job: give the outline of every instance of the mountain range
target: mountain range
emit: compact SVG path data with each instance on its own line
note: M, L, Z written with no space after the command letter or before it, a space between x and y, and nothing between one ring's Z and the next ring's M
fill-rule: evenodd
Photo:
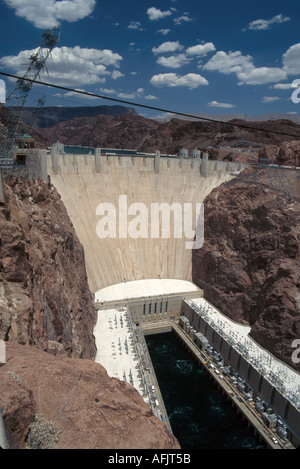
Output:
M188 120L182 116L174 118L174 115L167 114L163 120L145 118L140 115L132 108L119 105L115 106L53 107L49 106L39 109L28 107L23 108L21 119L24 124L22 132L28 133L34 137L39 148L46 148L57 141L69 145L87 146L105 148L113 148L134 149L142 152L151 153L159 150L166 154L177 154L180 148L207 150L209 147L213 148L211 157L217 159L223 159L226 150L225 158L237 158L236 151L234 157L226 154L236 148L247 151L252 146L252 152L268 145L277 145L285 141L299 140L300 134L300 116L292 114L268 114L261 116L248 116L244 114L200 114L192 120ZM238 154L239 160L249 160L249 154L242 156ZM216 153L222 153L220 158Z
M67 121L60 122L48 128L39 129L47 139L50 145L58 141L66 145L92 146L90 147L133 149L147 153L152 153L158 150L163 154L178 154L180 148L205 150L210 147L217 148L231 148L235 147L246 149L250 147L258 149L267 145L280 143L284 141L299 140L300 136L300 125L288 120L264 121L252 123L236 119L229 122L217 122L189 121L177 119L173 119L167 122L159 122L152 119L148 119L136 114L124 114L115 116L102 114L94 117L77 117Z
M92 106L66 107L62 106L30 107L24 107L22 113L22 121L38 128L47 128L60 122L67 121L77 117L93 117L101 114L114 116L126 114L137 115L136 111L133 107L129 107L120 105L105 105L101 106ZM156 120L160 122L166 122L176 117L182 120L194 120L198 121L201 118L224 122L236 119L242 120L248 122L275 121L284 119L300 124L300 116L296 113L268 113L261 115L249 115L244 113L226 114L213 114L203 113L191 114L191 117L184 115L177 116L171 113L165 113L165 116L159 116Z
M210 119L224 122L236 119L243 120L247 122L273 121L285 119L283 120L289 120L298 124L300 124L300 115L291 113L270 113L259 115L255 115L253 116L241 113L242 114L207 114L204 113L200 114L193 114L197 119L202 118L206 119ZM181 119L186 120L193 120L192 117L190 118L183 116L182 115ZM168 116L164 119L163 117L161 120L170 120L171 117Z
M22 110L22 116L21 118L23 122L40 129L47 128L64 121L68 121L78 117L93 117L99 115L109 115L114 116L124 114L136 115L136 111L132 108L118 105L112 106L105 105L103 106L90 106L74 107L50 106L38 108L39 107L24 107Z

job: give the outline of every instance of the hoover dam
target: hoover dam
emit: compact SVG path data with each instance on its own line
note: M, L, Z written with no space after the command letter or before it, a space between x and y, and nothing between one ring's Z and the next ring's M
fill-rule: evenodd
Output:
M152 409L154 414L169 426L168 419L144 338L147 334L173 331L189 348L197 360L207 371L258 432L270 447L289 447L292 443L297 446L300 441L299 397L300 375L270 355L249 337L249 327L239 325L227 318L205 299L205 292L192 283L192 249L201 247L198 229L203 212L193 209L201 206L206 196L217 186L234 178L245 168L245 164L209 160L207 154L187 158L182 155L140 154L112 150L75 148L71 151L58 142L49 150L33 151L27 158L29 176L51 180L60 195L84 250L89 287L94 296L94 304L98 312L96 324L93 331L97 351L95 360L105 367L109 375L127 381L135 387ZM162 212L156 221L160 226L153 231L152 207L166 209L168 230L164 233ZM185 225L185 208L189 208L188 229ZM216 356L220 372L214 375ZM243 406L236 398L241 389ZM277 438L279 433L282 437L278 446ZM239 387L232 392L232 383Z
M118 223L120 215L127 215L119 212L120 198L126 196L126 207L142 204L148 210L150 223L151 205L163 203L170 207L174 204L190 204L191 208L203 202L204 198L216 187L232 178L232 171L241 171L242 164L167 157L101 155L64 153L59 145L54 145L48 158L48 172L66 207L80 241L84 246L88 279L90 288L93 293L105 287L126 281L161 278L192 280L191 249L186 249L187 238L174 236L174 225L172 215L170 219L170 237L152 237L150 232L145 236L135 237L126 232L119 236L118 226L114 237L99 237L96 231L97 223L100 218L96 213L99 204L110 204L116 208ZM196 214L194 209L194 230L196 226Z

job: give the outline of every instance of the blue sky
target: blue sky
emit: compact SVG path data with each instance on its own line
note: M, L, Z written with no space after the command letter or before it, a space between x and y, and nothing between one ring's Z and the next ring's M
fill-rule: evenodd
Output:
M41 76L42 80L107 96L165 109L188 113L242 113L253 115L275 112L300 114L300 105L292 101L292 82L300 77L300 0L271 1L203 0L147 0L143 1L123 0L0 0L1 24L0 71L22 75L26 69L29 57L38 45L45 30L61 23L60 41L47 62L47 70ZM58 105L71 106L113 104L104 100L80 97L74 94L34 85L27 104L34 104L42 94L47 96L46 105ZM160 113L137 108L138 113L147 117L155 117ZM7 91L13 89L14 84L6 78Z

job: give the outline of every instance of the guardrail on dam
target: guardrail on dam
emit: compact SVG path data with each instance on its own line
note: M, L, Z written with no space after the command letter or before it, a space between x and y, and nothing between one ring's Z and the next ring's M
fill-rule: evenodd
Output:
M204 154L203 160L168 157L161 157L158 151L155 155L135 156L103 155L96 149L94 154L65 154L60 144L55 144L47 156L47 173L61 196L80 241L84 246L88 279L91 291L95 292L104 287L126 281L151 278L173 278L191 280L192 276L191 250L186 248L186 238L175 238L172 224L169 238L134 237L126 236L98 238L96 228L99 218L96 213L99 204L109 203L118 209L120 196L126 196L128 207L135 203L144 204L150 214L151 205L164 203L170 206L175 203L196 205L203 202L204 198L216 187L234 177L233 173L241 171L245 165L238 163L232 163L208 160Z

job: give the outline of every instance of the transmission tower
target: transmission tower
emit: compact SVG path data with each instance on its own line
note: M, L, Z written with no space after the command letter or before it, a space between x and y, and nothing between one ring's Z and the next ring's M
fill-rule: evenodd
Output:
M0 130L0 168L10 167L15 164L13 152L13 147L18 134L21 113L34 82L28 80L34 80L39 77L41 71L45 68L46 62L53 49L59 40L60 32L60 24L51 29L44 32L42 36L42 41L37 51L29 57L29 65L23 77L17 80L17 84L15 88L6 99L6 103L0 105L0 114L3 126Z

